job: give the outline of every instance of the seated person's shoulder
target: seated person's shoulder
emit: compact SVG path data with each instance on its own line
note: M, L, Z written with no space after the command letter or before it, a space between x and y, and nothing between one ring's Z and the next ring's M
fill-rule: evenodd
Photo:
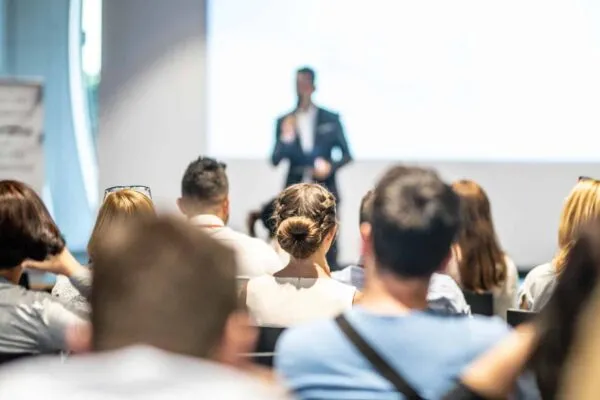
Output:
M555 270L551 263L547 263L538 266L529 271L520 290L519 299L519 305L523 305L530 309L532 308L538 296L545 291L547 286L553 285L556 277Z
M492 317L487 317L475 315L471 318L463 318L462 322L464 325L463 337L469 341L469 347L474 351L478 353L484 351L494 345L508 334L510 333L510 328L504 320L496 316Z
M527 273L525 280L525 283L535 281L539 279L555 275L555 271L551 263L547 263L536 266Z
M20 286L15 286L10 289L10 291L4 293L10 297L14 300L19 302L19 305L32 305L41 302L56 301L56 298L47 292L30 290L24 288Z
M275 361L277 369L302 368L310 368L321 359L325 350L330 356L334 349L336 344L343 341L342 333L337 328L334 321L330 319L324 319L292 327L285 330L278 341L276 347L276 357Z
M73 382L69 383L68 379L60 379L60 372L62 368L61 362L58 356L43 356L45 357L27 359L13 363L2 369L0 376L0 398L4 398L9 395L14 396L9 398L35 398L35 394L48 398L54 398L66 393L73 388ZM33 391L24 391L25 388L31 388ZM34 388L40 388L37 393ZM24 397L17 397L21 393ZM54 371L49 375L48 371ZM29 397L25 394L32 395Z

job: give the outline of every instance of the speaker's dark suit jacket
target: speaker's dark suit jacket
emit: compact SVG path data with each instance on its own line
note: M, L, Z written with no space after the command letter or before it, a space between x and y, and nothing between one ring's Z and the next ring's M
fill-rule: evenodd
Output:
M285 184L286 187L303 181L305 170L314 166L315 159L320 157L332 165L331 175L324 179L318 179L313 176L313 181L324 186L340 201L336 178L337 171L352 160L352 158L338 114L321 108L317 108L316 123L314 134L313 149L309 152L302 148L299 134L297 133L293 142L285 143L280 140L282 122L290 113L278 118L276 123L275 144L271 159L272 163L275 167L284 159L289 159L289 168ZM338 157L333 158L336 153L333 149L338 149Z

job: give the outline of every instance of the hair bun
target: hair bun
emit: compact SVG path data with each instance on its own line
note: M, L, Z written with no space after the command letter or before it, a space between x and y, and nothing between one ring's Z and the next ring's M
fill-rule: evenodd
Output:
M302 259L307 258L317 250L321 242L320 232L316 222L306 217L297 216L287 218L281 222L277 231L277 238L279 243L284 250L296 258Z

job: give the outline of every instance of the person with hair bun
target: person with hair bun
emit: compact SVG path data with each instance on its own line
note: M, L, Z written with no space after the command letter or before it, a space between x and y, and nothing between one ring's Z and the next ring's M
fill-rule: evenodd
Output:
M290 254L290 261L283 269L272 276L266 276L250 279L242 291L241 295L255 321L259 325L288 326L323 317L331 317L349 308L360 294L354 287L339 282L331 278L331 272L326 256L335 238L337 230L336 204L334 196L325 188L317 184L301 183L288 187L277 198L273 217L275 222L277 240L283 250Z

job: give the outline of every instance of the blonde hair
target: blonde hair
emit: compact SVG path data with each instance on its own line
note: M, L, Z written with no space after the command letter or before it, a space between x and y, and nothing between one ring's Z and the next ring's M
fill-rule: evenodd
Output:
M559 250L552 261L557 273L560 273L565 265L566 257L575 240L582 229L592 221L600 218L600 181L586 178L579 180L567 198L563 207L560 220L558 239Z
M98 242L102 240L108 230L116 223L133 218L142 217L155 216L156 212L152 200L147 196L134 190L128 189L124 189L108 194L100 208L98 214L87 248L88 254L91 262L95 258L96 250L98 246Z

